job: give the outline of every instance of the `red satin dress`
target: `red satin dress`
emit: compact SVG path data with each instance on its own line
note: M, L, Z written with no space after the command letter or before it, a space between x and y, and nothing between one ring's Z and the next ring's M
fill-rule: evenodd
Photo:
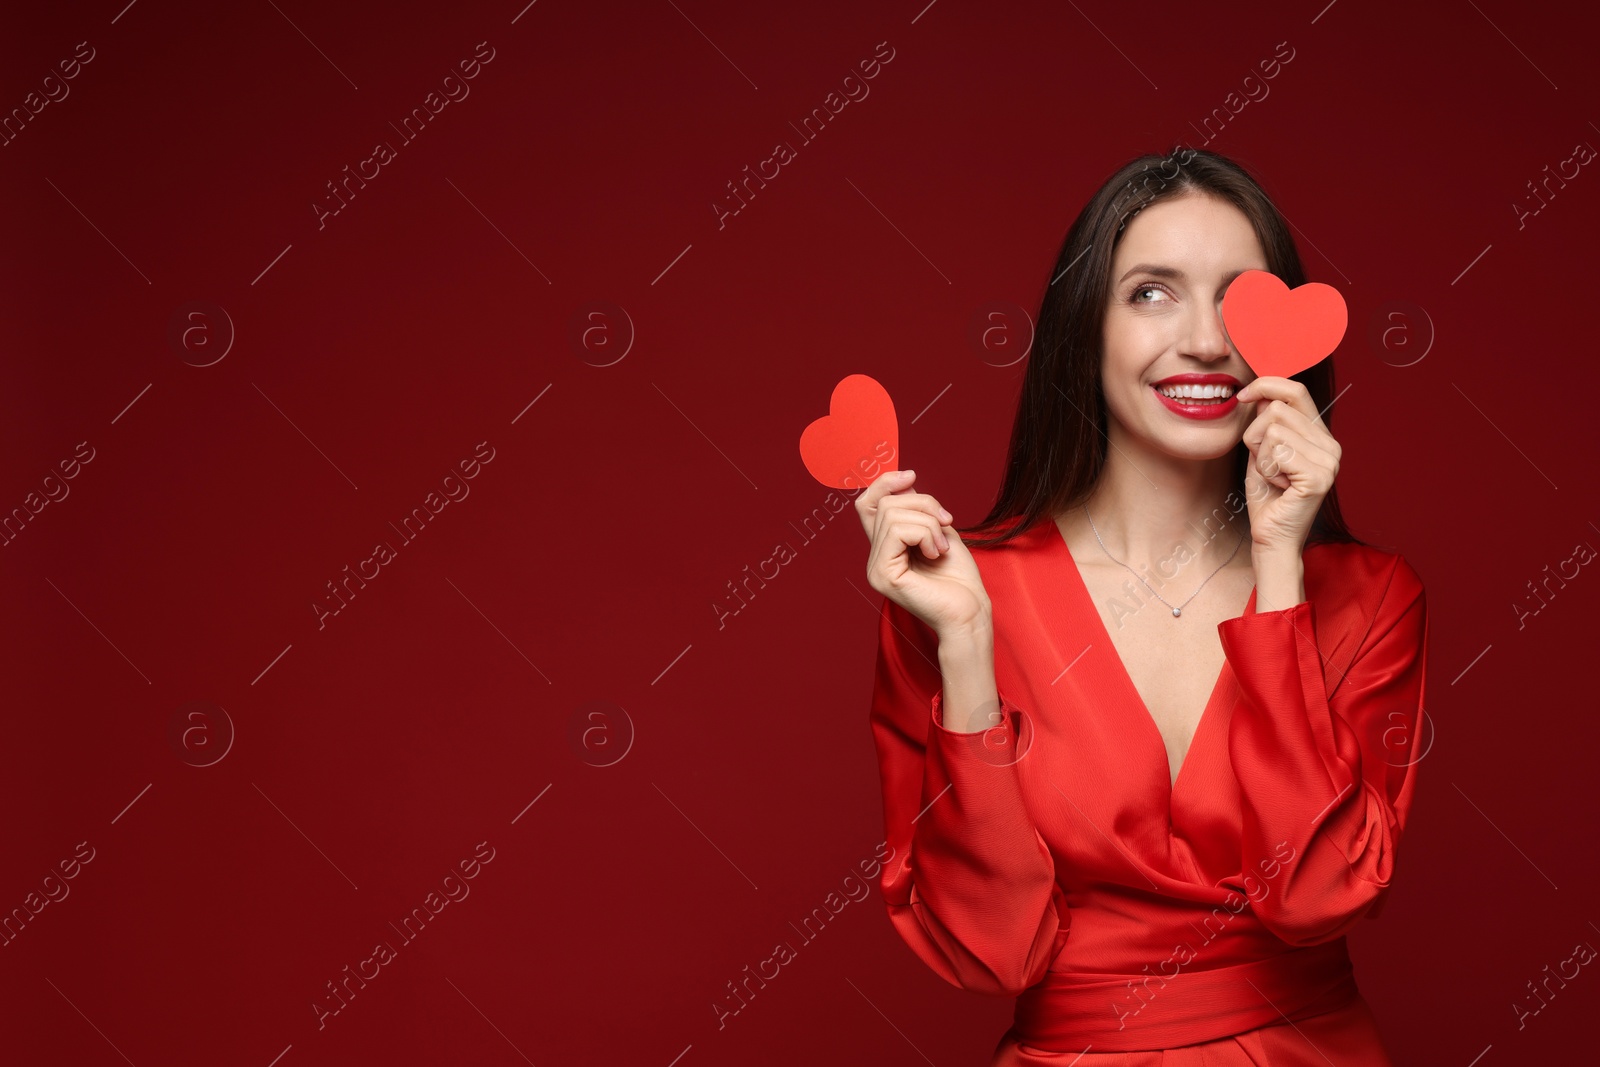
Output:
M1017 998L1013 1025L999 1040L990 1067L1233 1067L1384 1067L1391 1064L1375 1022L1354 981L1344 934L1382 909L1427 739L1422 739L1427 622L1423 584L1402 556L1358 544L1315 544L1303 550L1306 602L1258 613L1253 590L1243 615L1217 625L1226 659L1174 783L1163 739L1124 667L1058 526L1047 518L1006 546L972 550L993 606L1000 724L971 734L943 727L936 637L913 614L885 599L871 711L890 854L879 882L891 922L914 952L940 976L962 989Z

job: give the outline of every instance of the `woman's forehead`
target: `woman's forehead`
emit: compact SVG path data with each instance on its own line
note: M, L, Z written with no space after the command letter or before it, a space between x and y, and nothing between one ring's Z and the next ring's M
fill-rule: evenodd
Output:
M1170 268L1188 276L1213 276L1250 267L1265 268L1264 253L1249 219L1232 205L1212 197L1186 196L1160 202L1144 209L1131 220L1113 256L1113 279L1119 278L1133 266L1142 264Z

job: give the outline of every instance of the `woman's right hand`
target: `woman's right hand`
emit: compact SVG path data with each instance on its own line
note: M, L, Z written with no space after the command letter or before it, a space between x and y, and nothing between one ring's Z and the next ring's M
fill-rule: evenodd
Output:
M991 624L991 605L974 558L952 526L953 516L929 494L909 492L915 480L915 471L891 471L880 476L854 500L871 545L867 570L869 585L919 618L941 638L976 631Z

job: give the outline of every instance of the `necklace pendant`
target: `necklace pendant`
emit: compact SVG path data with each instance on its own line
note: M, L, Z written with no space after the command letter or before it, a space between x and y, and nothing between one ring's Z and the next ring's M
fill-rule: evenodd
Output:
M1172 613L1175 618L1181 616L1181 608L1176 608L1176 607L1172 609Z

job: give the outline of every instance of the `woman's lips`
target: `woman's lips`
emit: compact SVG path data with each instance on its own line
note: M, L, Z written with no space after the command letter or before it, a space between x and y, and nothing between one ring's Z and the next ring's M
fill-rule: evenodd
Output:
M1216 399L1198 400L1186 398L1170 398L1152 385L1152 391L1160 402L1169 410L1183 417L1200 420L1209 420L1221 418L1231 414L1238 408L1237 393L1221 400Z

